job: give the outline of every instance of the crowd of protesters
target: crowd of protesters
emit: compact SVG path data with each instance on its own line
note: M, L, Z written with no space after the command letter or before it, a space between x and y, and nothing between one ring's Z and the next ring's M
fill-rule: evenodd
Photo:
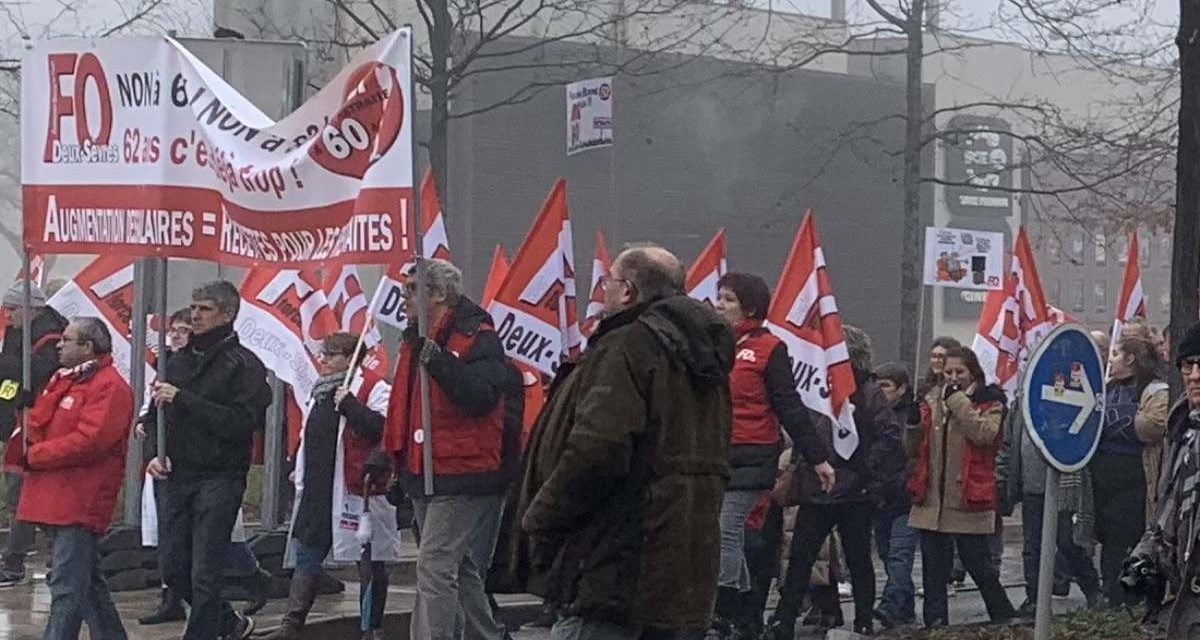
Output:
M989 382L976 354L949 337L932 341L928 370L919 381L897 362L874 366L871 338L855 326L842 327L856 390L850 399L859 444L848 457L834 451L838 424L806 407L797 391L787 346L763 325L772 292L760 275L728 272L719 280L716 308L683 295L684 266L670 251L647 244L622 251L602 279L604 314L581 357L561 363L537 415L525 412L526 377L506 355L490 315L464 294L462 272L446 260L426 260L421 287L409 272L405 302L410 319L423 307L426 328L413 321L403 334L392 381L361 368L358 336L339 332L324 338L292 476L296 491L286 556L293 571L285 616L270 640L301 639L324 566L358 563L365 633L379 633L389 590L388 564L399 561L399 528L411 524L419 544L410 637L435 640L501 640L491 593L531 593L545 598L556 640L704 637L714 640L792 640L798 624L843 625L836 583L848 572L855 633L865 634L918 621L914 558L921 556L922 623L928 628L949 625L948 592L962 571L976 583L991 621L1003 622L1034 614L1047 466L1003 390ZM102 320L61 317L35 288L30 312L33 376L25 393L21 365L22 289L15 285L2 298L11 325L0 353L0 426L9 443L5 455L7 505L14 522L0 568L0 586L21 583L36 526L51 539L49 639L77 638L84 622L97 638L126 638L99 566L99 547L122 483L127 436L135 418L129 392L113 365L112 338ZM1090 607L1127 605L1130 566L1151 567L1177 588L1170 637L1200 628L1200 575L1190 560L1200 449L1200 324L1172 353L1143 321L1129 324L1112 346L1099 334L1109 379L1099 447L1088 468L1061 476L1055 593L1078 583ZM194 289L190 308L172 316L170 349L137 428L144 437L162 415L166 426L166 454L147 449L157 514L164 600L144 624L186 619L185 640L247 639L256 625L221 597L225 571L249 550L233 543L256 431L263 429L271 397L264 366L232 329L241 299L233 284L217 280ZM1022 504L1026 602L1014 607L1000 581L1001 522ZM1171 361L1184 377L1186 395L1172 407L1166 383ZM872 546L887 575L877 591ZM772 584L780 596L772 614L765 611Z

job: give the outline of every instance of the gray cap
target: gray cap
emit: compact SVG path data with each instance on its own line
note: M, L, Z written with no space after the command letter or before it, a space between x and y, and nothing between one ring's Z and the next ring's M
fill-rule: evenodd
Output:
M4 294L1 302L4 307L15 308L23 307L24 301L24 280L17 280L10 286ZM46 297L40 287L35 284L31 284L31 307L36 308L46 307Z

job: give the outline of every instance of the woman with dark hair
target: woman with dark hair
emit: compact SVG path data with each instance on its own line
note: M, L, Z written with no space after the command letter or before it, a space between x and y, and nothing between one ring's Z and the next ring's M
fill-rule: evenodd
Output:
M948 625L947 583L952 569L955 548L979 589L990 617L994 622L1010 619L1017 615L1000 582L998 573L991 562L988 537L994 532L997 501L996 472L996 455L1002 445L1006 398L1000 387L988 384L975 353L963 346L946 351L941 382L920 397L922 436L914 454L916 464L908 485L913 504L909 524L920 531L923 563L924 621L927 627Z
M1150 341L1136 335L1124 334L1118 341L1109 361L1109 376L1100 443L1090 464L1096 513L1096 536L1101 545L1100 573L1106 598L1112 607L1127 599L1119 581L1123 561L1141 537L1152 502L1162 455L1161 443L1164 436L1169 405L1167 385L1161 379L1161 362L1156 348Z
M762 325L770 302L770 291L765 281L757 275L732 272L719 279L716 309L734 328L736 359L729 378L733 410L730 456L731 478L726 490L721 515L721 552L717 599L711 637L744 636L746 631L761 625L761 620L753 621L747 613L754 610L750 596L752 581L744 552L746 519L759 499L774 486L778 457L783 448L782 430L786 431L804 460L815 469L826 489L834 484L834 469L829 463L829 451L818 437L796 388L786 346Z
M940 336L934 338L931 344L929 354L929 367L915 395L918 399L924 396L928 391L942 382L944 366L947 353L951 350L962 347L961 343L955 338L947 336Z

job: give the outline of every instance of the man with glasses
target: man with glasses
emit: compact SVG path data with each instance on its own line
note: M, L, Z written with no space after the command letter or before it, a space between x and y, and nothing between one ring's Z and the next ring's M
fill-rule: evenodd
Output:
M166 450L151 460L146 470L157 479L165 479L163 507L159 520L161 556L169 560L162 568L165 583L191 605L184 640L211 640L248 637L253 630L253 620L234 612L221 595L223 573L230 556L230 538L243 497L251 456L253 431L264 429L266 410L271 400L263 363L240 342L232 327L240 306L239 292L229 281L214 281L194 289L190 308L192 335L188 344L166 360L165 379L154 383L152 397L156 410L166 413Z
M1178 347L1175 362L1184 383L1184 396L1173 407L1169 418L1165 443L1166 453L1158 486L1158 515L1148 526L1143 538L1126 561L1122 581L1134 584L1140 589L1153 593L1152 584L1156 579L1169 581L1171 592L1179 594L1171 608L1167 632L1168 640L1200 637L1200 545L1196 544L1200 536L1200 465L1200 323L1190 329Z
M19 410L31 404L58 367L57 341L67 325L66 319L46 304L46 297L39 287L31 285L30 313L31 375L28 396L22 396L22 349L24 281L17 281L10 286L0 301L0 307L9 324L4 335L3 346L0 350L0 438L6 441L19 425ZM4 474L7 512L10 518L10 529L0 568L0 587L10 587L26 581L25 559L34 542L35 528L16 519L16 512L21 493L22 477L18 471L6 469Z
M92 638L123 640L126 634L100 569L99 540L108 527L123 477L126 443L134 409L127 385L113 364L111 335L103 322L93 317L78 317L67 327L58 343L61 368L51 379L29 412L28 450L20 457L26 475L17 518L49 528L53 541L53 563L47 579L52 601L43 640L76 640L83 624L86 620Z

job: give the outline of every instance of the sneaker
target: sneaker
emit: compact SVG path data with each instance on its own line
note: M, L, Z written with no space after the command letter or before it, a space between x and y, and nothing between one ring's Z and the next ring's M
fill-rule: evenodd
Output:
M234 620L232 628L228 634L224 636L225 640L246 640L250 638L255 628L255 623L253 619L235 611L233 612Z
M19 572L5 569L0 571L0 588L6 588L24 584L28 581L27 574L23 571Z
M1071 582L1068 580L1054 580L1052 590L1052 595L1055 597L1069 597L1071 590Z
M850 583L846 582L840 582L838 585L838 593L840 597L850 597L852 594L852 587Z

